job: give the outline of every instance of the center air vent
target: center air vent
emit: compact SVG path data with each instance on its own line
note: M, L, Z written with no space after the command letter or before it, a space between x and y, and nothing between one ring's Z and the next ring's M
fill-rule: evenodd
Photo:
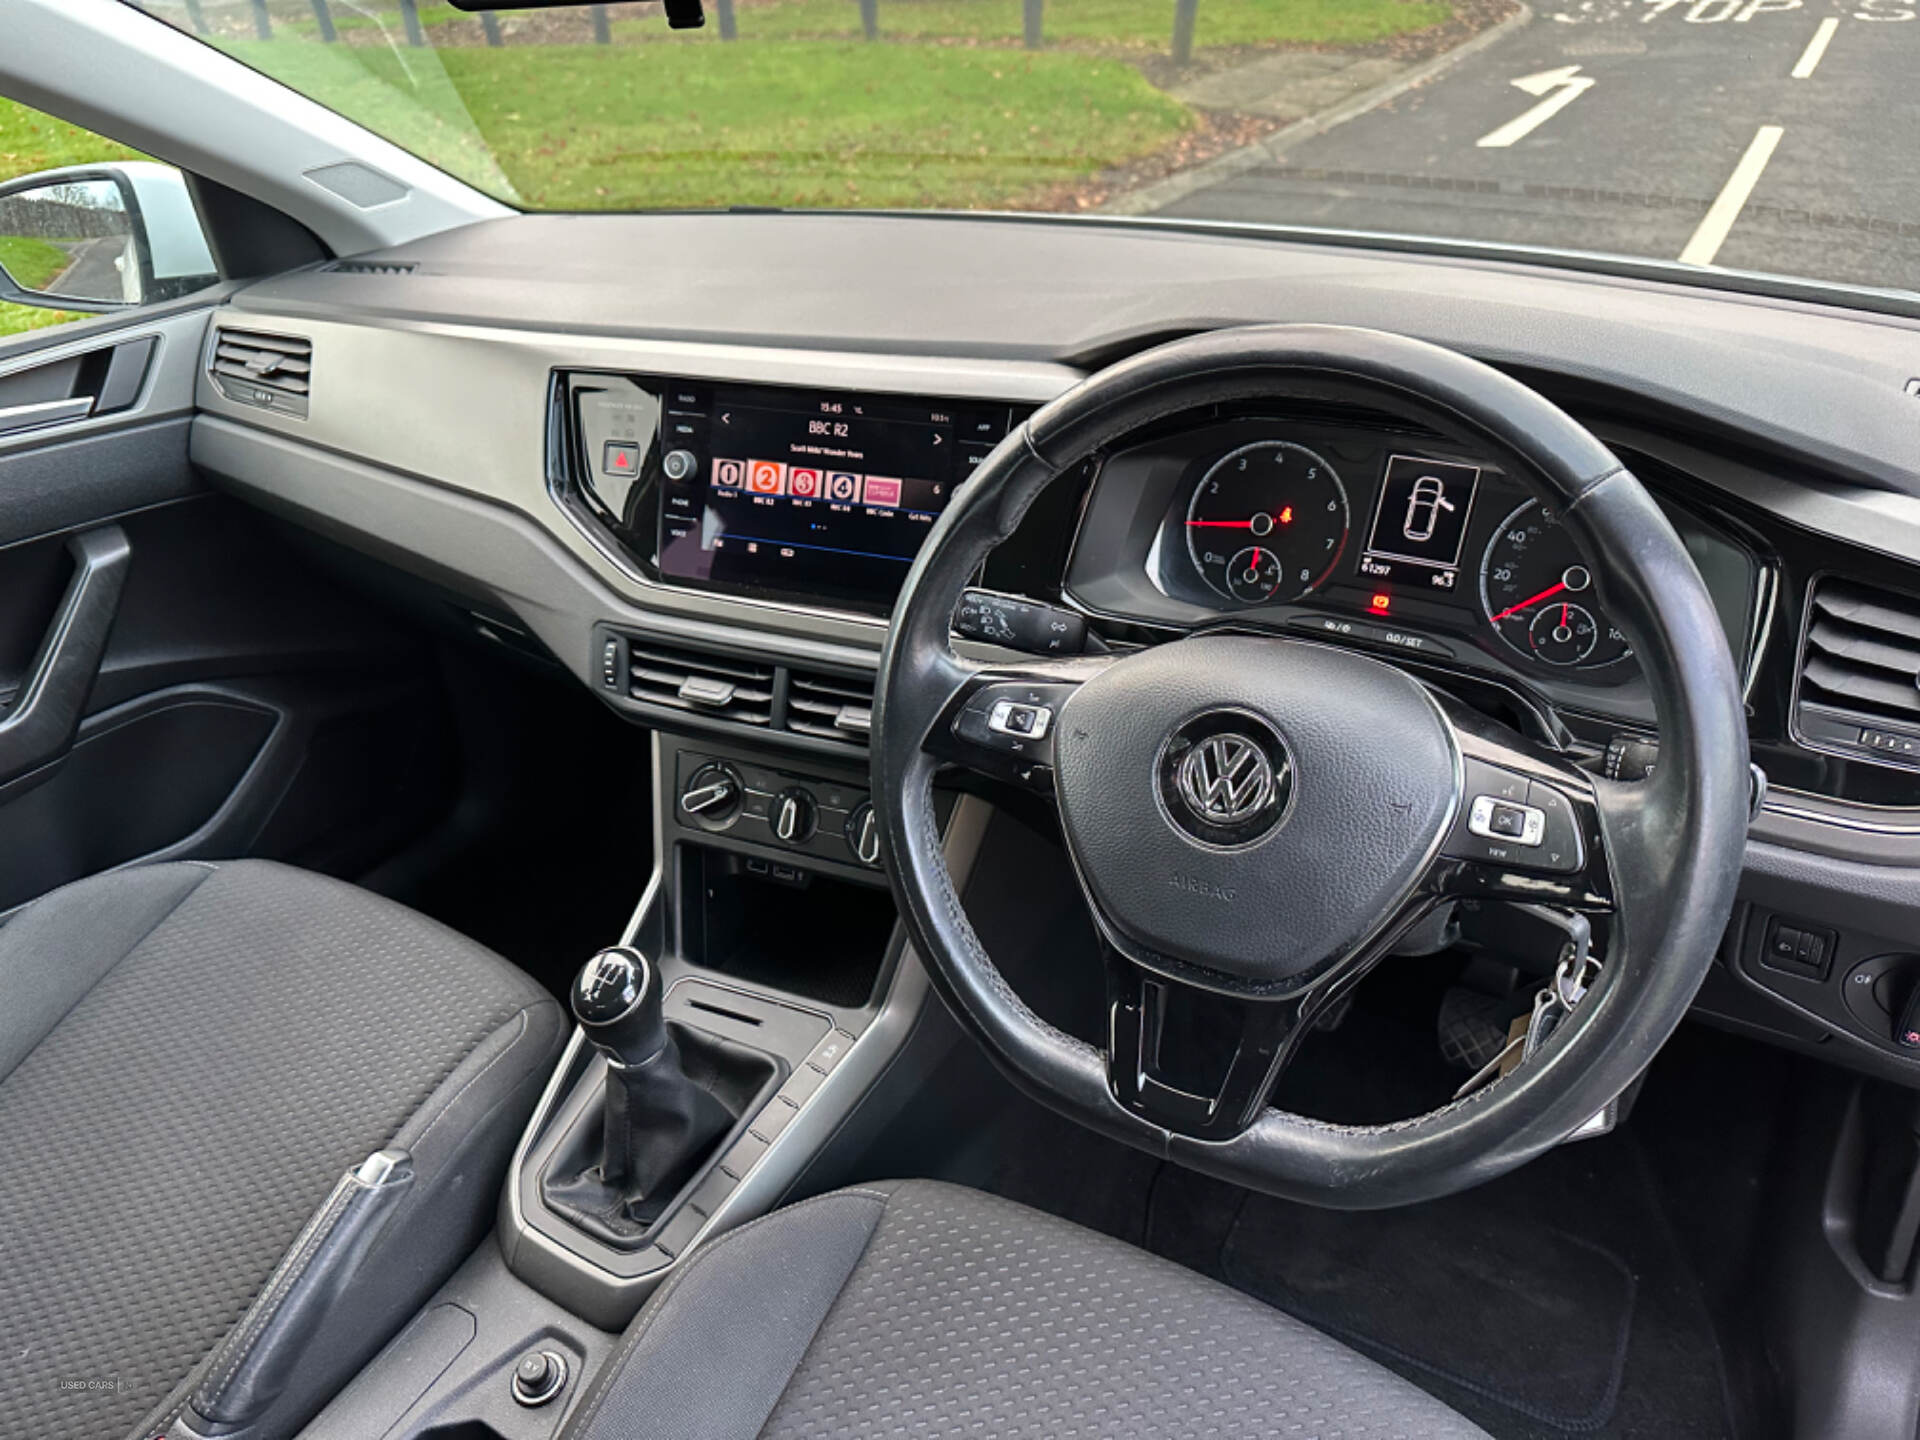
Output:
M1809 608L1795 718L1803 738L1824 745L1864 751L1895 762L1920 766L1920 599L1848 580L1828 578L1815 583Z
M772 717L775 666L770 664L652 644L636 637L629 642L629 695L633 699L747 725L770 726Z
M232 401L306 419L311 381L311 339L222 327L217 330L214 352L208 369L215 386Z
M786 727L791 732L858 745L866 745L871 725L873 677L853 677L795 670L790 673Z

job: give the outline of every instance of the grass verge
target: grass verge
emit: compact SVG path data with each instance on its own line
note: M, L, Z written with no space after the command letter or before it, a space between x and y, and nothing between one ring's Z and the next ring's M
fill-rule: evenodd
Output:
M227 42L232 53L503 199L545 209L700 208L733 205L989 207L1157 150L1192 126L1194 116L1122 61L1078 54L798 40L774 43L521 47L399 51L270 42Z
M1356 45L1443 23L1452 12L1445 0L1203 0L1196 10L1195 47L1295 44ZM1043 32L1047 40L1106 44L1132 49L1165 49L1170 44L1174 6L1167 0L1061 0L1043 9ZM1015 39L1023 35L1024 0L882 0L878 12L881 36L918 39L961 38L977 40ZM785 0L779 4L742 9L738 22L742 38L789 36L856 36L861 33L858 0ZM619 26L621 35L646 32L650 22L636 21Z
M0 234L0 266L21 289L38 290L67 266L67 252L57 245L45 240L25 236Z

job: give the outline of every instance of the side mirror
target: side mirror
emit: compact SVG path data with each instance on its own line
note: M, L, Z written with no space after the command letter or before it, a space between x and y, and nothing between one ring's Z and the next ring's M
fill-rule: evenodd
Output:
M120 162L43 171L0 184L0 301L96 314L179 297L214 284L219 275L183 177L174 168L153 162Z

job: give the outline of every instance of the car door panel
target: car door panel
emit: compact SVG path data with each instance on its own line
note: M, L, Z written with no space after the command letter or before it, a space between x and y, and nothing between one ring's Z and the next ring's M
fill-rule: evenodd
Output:
M433 821L451 794L454 750L433 652L423 639L313 567L272 520L201 484L188 461L192 387L206 328L206 311L89 334L70 345L0 350L0 410L84 396L86 416L0 435L0 913L84 874L144 859L264 854L347 874L366 868ZM140 382L118 415L98 415L118 355L146 351Z

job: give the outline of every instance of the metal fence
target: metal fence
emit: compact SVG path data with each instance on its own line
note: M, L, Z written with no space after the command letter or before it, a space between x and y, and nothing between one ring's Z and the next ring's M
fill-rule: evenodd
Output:
M268 0L130 0L136 5L169 19L185 20L183 27L204 38L228 32L227 13L244 6L254 39L273 40L279 26L307 20L323 44L340 43L338 11L360 16L382 11L396 15L407 44L419 48L429 43L418 0L305 0L305 15L294 0L272 6ZM1191 60L1199 0L1172 0L1171 57L1182 66ZM1044 0L1022 0L1022 41L1029 50L1044 47ZM731 41L739 36L734 0L710 0L720 40ZM609 4L586 5L594 44L614 44ZM867 41L878 41L882 34L880 0L851 0L858 5L862 32ZM471 17L480 23L487 46L498 47L508 42L497 12L481 11Z

